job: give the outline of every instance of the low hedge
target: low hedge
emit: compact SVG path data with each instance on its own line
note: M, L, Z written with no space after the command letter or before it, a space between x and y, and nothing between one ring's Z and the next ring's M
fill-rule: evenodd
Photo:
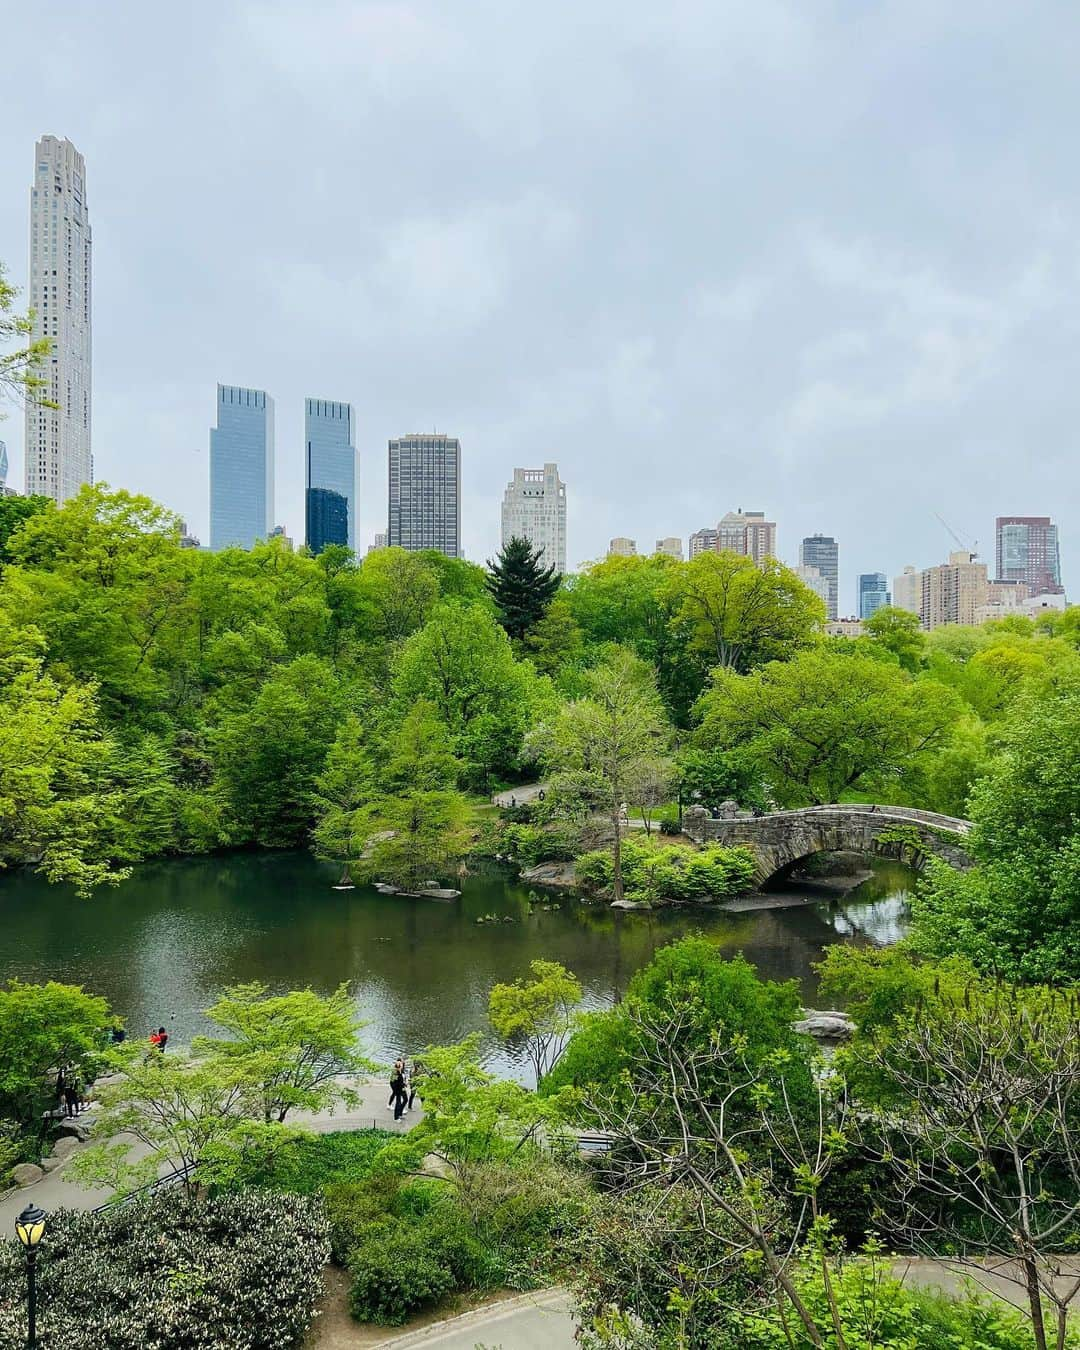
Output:
M51 1215L38 1257L39 1343L43 1350L63 1350L77 1346L122 1350L283 1350L297 1343L311 1321L329 1251L323 1207L314 1199L255 1191L218 1196L203 1203L191 1203L178 1191L171 1191L94 1214L60 1210ZM25 1258L17 1240L0 1242L0 1346L23 1345L25 1337Z

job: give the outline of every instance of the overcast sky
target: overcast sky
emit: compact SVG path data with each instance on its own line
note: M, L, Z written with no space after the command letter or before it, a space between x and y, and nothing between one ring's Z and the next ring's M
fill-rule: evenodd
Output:
M1080 589L1078 434L1080 399L1079 9L1073 0L819 0L532 0L152 4L58 0L45 27L33 5L4 7L0 46L0 253L17 285L26 285L28 201L38 135L68 136L85 155L94 247L94 452L98 478L155 496L207 537L208 438L218 381L266 388L277 402L277 518L303 539L303 399L308 395L353 403L361 461L360 546L384 526L387 437L435 427L462 438L464 548L480 561L498 546L500 496L513 468L555 459L568 486L570 562L601 555L610 536L684 536L740 505L776 519L780 555L794 563L804 533L834 533L840 542L841 613L853 610L856 572L940 562L952 547L935 510L991 558L996 514L1052 513L1061 524L1065 581ZM22 416L12 408L0 431L22 485Z

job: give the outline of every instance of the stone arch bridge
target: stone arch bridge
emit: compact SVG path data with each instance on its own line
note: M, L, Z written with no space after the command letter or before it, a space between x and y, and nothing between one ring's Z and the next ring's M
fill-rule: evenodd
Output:
M771 813L757 817L722 808L720 818L711 817L701 806L684 811L683 832L699 843L750 846L759 865L754 882L759 886L787 873L816 853L844 851L897 858L920 867L928 855L938 856L959 869L971 865L966 843L972 827L969 821L911 808L857 804L835 804Z

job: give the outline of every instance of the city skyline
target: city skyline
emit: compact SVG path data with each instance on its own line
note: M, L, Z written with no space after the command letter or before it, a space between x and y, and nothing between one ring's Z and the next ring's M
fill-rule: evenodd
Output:
M765 502L780 526L780 555L794 563L796 541L820 528L842 540L847 610L853 576L941 556L935 510L985 543L1002 511L1056 513L1066 582L1080 566L1069 311L1074 222L1066 109L1080 100L1065 72L1044 60L1050 10L1039 2L1021 18L970 6L920 15L871 8L858 26L792 4L701 6L680 17L602 3L603 20L573 42L558 5L494 31L469 9L450 16L431 3L320 5L317 22L286 3L266 23L232 0L202 11L199 24L120 1L106 11L66 14L62 32L77 62L28 61L9 70L0 138L0 255L28 305L26 174L35 141L46 132L69 138L86 158L94 226L93 441L96 477L160 499L207 538L205 391L221 378L273 391L278 403L278 517L293 538L304 538L304 462L283 449L303 443L303 398L325 392L354 403L363 492L358 540L382 529L386 439L403 427L452 426L469 450L463 465L463 551L481 560L498 547L500 493L512 465L557 457L572 488L568 566L602 555L609 537L686 537L706 521L701 503ZM41 31L31 12L14 12L5 31L12 50L34 50ZM15 408L4 425L14 486L23 485L23 420ZM975 110L985 106L1039 152L1021 160ZM717 117L737 117L747 134L716 146L703 131ZM555 74L571 59L588 63L594 78L556 93ZM879 77L888 70L913 115L897 120ZM683 215L660 208L693 187L700 209ZM498 118L477 75L498 70ZM644 176L665 190L629 214Z

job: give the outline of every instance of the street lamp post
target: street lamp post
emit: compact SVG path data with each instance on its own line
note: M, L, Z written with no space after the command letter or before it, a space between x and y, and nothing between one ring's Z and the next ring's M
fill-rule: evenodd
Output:
M44 1233L47 1217L45 1211L33 1205L28 1205L17 1218L15 1224L16 1233L27 1253L28 1321L27 1347L37 1346L36 1329L36 1261L37 1249Z

